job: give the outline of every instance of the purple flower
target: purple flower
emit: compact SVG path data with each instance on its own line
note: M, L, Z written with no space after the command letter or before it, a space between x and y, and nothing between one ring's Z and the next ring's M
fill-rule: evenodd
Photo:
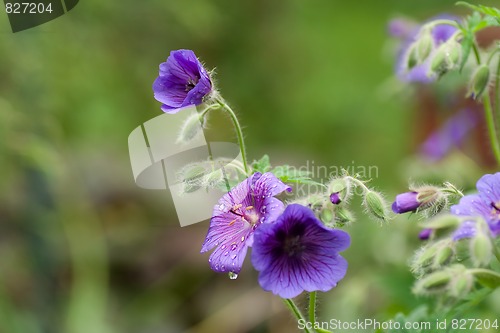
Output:
M421 202L418 201L418 192L411 191L413 192L408 192L402 193L397 195L395 200L392 205L392 209L394 213L400 214L408 212L415 211L421 206Z
M403 28L402 27L398 27L394 20L391 21L390 32L394 34L393 30L396 30L395 36L399 36L404 37L397 59L396 66L396 73L400 80L406 82L414 82L429 83L433 81L437 78L437 75L430 70L430 67L432 56L428 57L420 63L410 65L410 57L412 57L413 47L420 36L421 27L414 28L412 33L407 32L412 27L408 24L404 33L396 33ZM433 51L441 44L445 42L457 31L456 27L446 24L436 24L431 31ZM440 15L424 23L427 24L438 19L445 19L458 21L458 18L448 15Z
M425 156L434 161L437 161L443 158L453 147L460 146L470 131L474 128L477 123L478 119L477 115L469 109L463 109L453 116L437 131L432 133L422 145L421 148L421 153Z
M486 221L493 236L500 236L500 172L493 174L487 174L480 178L476 185L479 194L468 195L464 196L457 205L451 206L451 213L460 216L481 217ZM466 220L455 232L453 236L454 240L473 237L476 233L476 222L473 220Z
M177 50L171 52L166 62L160 64L159 69L159 75L153 83L154 98L162 103L161 107L164 112L171 113L176 113L181 108L191 105L200 105L204 100L204 98L212 92L212 82L207 72L192 50Z
M270 172L262 174L257 172L239 184L221 198L214 209L207 235L200 252L205 252L215 247L215 251L210 256L209 261L211 269L217 272L228 272L239 273L241 269L248 247L252 245L254 232L261 224L274 222L284 209L284 203L273 197L286 190L291 192L291 188L283 183Z
M252 263L259 272L259 283L264 290L269 291L283 298L292 298L304 291L327 291L336 286L339 281L345 276L347 268L347 261L342 257L338 253L348 248L350 244L350 237L346 232L328 228L321 223L310 209L297 204L290 204L275 223L262 225L255 233L252 255Z

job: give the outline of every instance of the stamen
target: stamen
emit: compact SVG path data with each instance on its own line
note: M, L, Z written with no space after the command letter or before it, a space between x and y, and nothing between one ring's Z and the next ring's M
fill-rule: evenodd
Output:
M238 205L234 205L233 210L236 210L242 207L244 205L240 204L236 204Z
M236 219L232 220L229 224L229 226L235 225L234 224L236 221Z
M254 208L254 206L248 206L244 209L249 210L250 210Z

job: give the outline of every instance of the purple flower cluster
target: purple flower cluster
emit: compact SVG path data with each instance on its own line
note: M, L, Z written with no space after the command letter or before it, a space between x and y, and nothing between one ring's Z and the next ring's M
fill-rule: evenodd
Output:
M203 103L205 97L209 95L212 91L212 82L207 72L192 50L177 50L171 52L166 62L160 64L159 69L159 75L153 83L154 98L162 103L161 107L164 112L171 113L176 113L182 108L191 105L198 105Z
M253 247L252 263L259 272L259 282L263 289L285 298L292 298L304 291L327 291L334 287L346 275L347 261L338 254L350 246L350 237L346 232L325 227L309 208L297 204L289 205L285 210L285 205L274 196L292 189L269 172L263 174L257 172L236 186L222 197L214 207L210 225L200 252L205 252L215 248L209 258L210 267L216 272L229 273L233 277L240 272L249 247ZM162 111L169 113L177 113L183 107L204 103L212 91L212 82L207 72L191 50L179 50L171 52L166 62L160 65L159 77L153 83L154 97L162 103ZM340 203L340 196L338 192L330 197L333 203Z
M451 207L451 213L459 216L472 217L478 217L482 218L486 221L493 236L500 236L500 172L493 174L487 174L480 178L476 185L479 194L465 195L458 204ZM453 236L455 240L474 237L476 233L476 220L466 220L455 232Z
M320 222L309 208L295 204L289 205L283 212L284 204L273 196L290 189L271 173L255 173L223 196L215 207L208 232L201 253L216 248L209 258L210 267L217 272L239 273L241 269L248 247L253 246L252 263L259 272L259 282L263 289L285 298L292 298L304 291L327 291L334 287L345 275L348 263L338 253L348 248L351 239L346 232L327 228Z

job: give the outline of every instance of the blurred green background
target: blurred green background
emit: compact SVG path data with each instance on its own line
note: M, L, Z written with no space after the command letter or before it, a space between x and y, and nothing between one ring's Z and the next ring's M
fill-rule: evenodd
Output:
M151 85L171 49L192 48L209 68L216 67L218 88L235 109L244 127L250 159L256 159L269 152L273 164L287 163L301 167L308 161L327 166L377 166L378 174L371 183L390 197L406 189L408 176L418 183L425 176L437 181L456 180L460 186L471 187L483 169L460 154L447 162L422 168L412 158L418 140L420 119L412 92L401 88L392 76L394 47L385 33L387 21L400 14L423 20L442 12L466 13L452 5L456 0L374 1L301 0L213 1L191 0L110 1L82 0L71 12L44 25L14 34L10 30L6 15L0 15L0 293L0 333L63 333L250 332L294 332L297 325L278 298L259 289L256 273L247 260L239 278L233 281L208 269L208 254L199 254L209 221L180 229L169 192L138 189L134 183L128 155L127 135L143 122L161 114L160 104L154 100ZM406 264L418 246L416 220L402 216L383 226L366 219L359 208L357 222L351 227L352 247L344 253L350 264L346 278L332 291L320 296L320 319L350 320L373 318L382 321L431 301L411 295L413 278ZM498 292L470 313L470 318L495 319L500 312Z

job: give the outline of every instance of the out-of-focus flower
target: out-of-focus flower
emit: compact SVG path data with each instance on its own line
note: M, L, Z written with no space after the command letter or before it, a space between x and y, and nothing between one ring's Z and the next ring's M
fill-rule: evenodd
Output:
M159 75L153 83L154 98L162 103L161 107L164 112L171 113L176 113L181 108L191 105L200 105L204 100L212 91L212 82L207 72L192 50L177 50L171 52L165 63L160 63L159 70Z
M213 213L207 235L200 252L205 252L216 247L209 259L210 267L217 272L231 272L236 274L240 272L248 247L252 246L254 232L261 224L274 222L284 209L283 202L273 197L284 191L291 191L290 187L284 184L271 173L255 173L224 195L214 207Z
M411 22L402 20L392 20L389 24L389 31L392 35L402 39L402 44L399 51L396 64L396 73L400 80L407 82L415 82L428 83L434 81L438 75L430 69L433 55L444 42L445 44L458 29L450 24L438 24L432 25L432 22L439 19L444 19L458 21L458 18L448 15L441 15L426 22L421 26L414 26Z
M432 161L436 161L441 159L449 153L453 147L457 147L461 145L468 134L476 125L479 119L476 113L469 109L462 109L454 115L438 130L432 133L421 146L420 150L421 154Z
M294 298L304 291L327 291L336 286L339 281L345 276L347 268L347 261L342 257L338 253L348 248L350 244L350 237L346 232L325 227L316 217L310 209L297 204L292 204L287 207L282 215L274 223L261 225L254 234L255 239L252 254L252 263L259 272L259 283L264 290L269 291L283 298Z
M458 204L451 207L451 213L460 216L477 217L482 218L487 222L491 234L496 237L500 234L500 172L493 174L487 174L480 178L476 185L479 194L465 195ZM470 238L476 235L478 229L477 220L466 220L454 233L453 238L456 240L463 238Z

